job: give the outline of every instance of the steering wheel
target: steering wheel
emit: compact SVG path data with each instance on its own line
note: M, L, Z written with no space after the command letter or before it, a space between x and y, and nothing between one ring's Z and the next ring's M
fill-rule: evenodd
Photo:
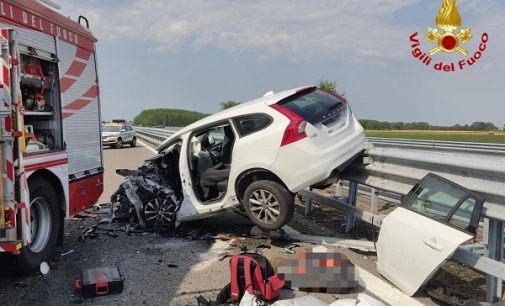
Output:
M210 152L213 158L217 159L221 157L222 155L222 144L218 144L209 148L209 152Z

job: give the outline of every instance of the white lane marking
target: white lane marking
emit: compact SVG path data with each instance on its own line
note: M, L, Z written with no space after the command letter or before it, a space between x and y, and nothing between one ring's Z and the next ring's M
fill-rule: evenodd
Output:
M155 154L158 154L158 152L149 145L138 139L137 138L137 142Z

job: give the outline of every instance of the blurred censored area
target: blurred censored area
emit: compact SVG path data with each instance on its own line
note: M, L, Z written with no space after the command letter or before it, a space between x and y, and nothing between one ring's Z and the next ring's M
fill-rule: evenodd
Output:
M344 255L323 247L317 247L317 249L307 249L300 251L291 258L286 258L276 264L278 276L286 281L286 287L297 288L302 291L313 292L338 293L344 293L356 287L358 284L357 276L354 264Z

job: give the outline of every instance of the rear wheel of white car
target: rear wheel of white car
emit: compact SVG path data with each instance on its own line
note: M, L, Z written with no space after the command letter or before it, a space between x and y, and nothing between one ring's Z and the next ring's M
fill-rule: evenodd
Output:
M294 209L294 196L285 187L274 181L261 180L251 183L246 189L242 201L246 213L252 222L264 230L275 230L286 224L292 217Z
M41 178L35 178L29 182L30 196L30 228L32 239L30 244L21 249L21 253L17 258L20 270L26 273L30 273L37 269L42 261L47 261L53 254L56 249L60 227L60 211L56 194L48 181Z
M123 146L123 142L121 138L118 138L118 139L115 146L117 149L121 149Z
M131 144L131 147L135 147L136 145L136 137L133 137Z

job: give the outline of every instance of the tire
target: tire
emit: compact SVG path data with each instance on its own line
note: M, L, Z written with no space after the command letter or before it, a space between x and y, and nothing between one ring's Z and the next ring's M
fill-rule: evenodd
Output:
M293 216L294 208L294 197L291 192L277 182L265 180L260 180L252 183L247 187L243 196L242 201L245 211L250 220L263 230L275 230L280 228L286 224L291 218Z
M123 146L123 142L121 138L118 138L117 143L116 141L115 148L117 149L121 149Z
M56 249L58 241L58 236L60 232L61 212L59 208L57 196L50 184L47 180L37 177L29 181L30 197L30 216L32 229L32 241L29 245L22 248L20 254L17 259L21 272L30 273L38 269L41 262L46 261L53 255Z
M132 141L130 145L131 147L135 147L136 145L136 137L133 137Z

